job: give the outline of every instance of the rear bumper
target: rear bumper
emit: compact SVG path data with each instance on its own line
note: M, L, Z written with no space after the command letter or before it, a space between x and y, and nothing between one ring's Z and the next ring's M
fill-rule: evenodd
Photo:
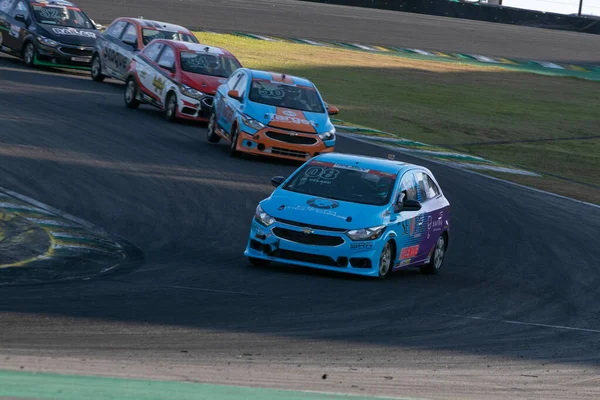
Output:
M334 143L325 143L315 134L291 134L285 131L271 128L265 128L252 135L242 130L238 139L237 150L246 153L293 160L304 161L320 154L334 152ZM289 141L301 141L310 142L311 140L315 143L309 144L292 143ZM285 140L278 140L268 136L269 134L276 135Z

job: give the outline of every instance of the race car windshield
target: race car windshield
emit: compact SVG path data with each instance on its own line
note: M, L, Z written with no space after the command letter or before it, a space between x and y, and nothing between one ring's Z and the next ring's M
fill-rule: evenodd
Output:
M181 33L173 31L160 30L148 29L143 29L142 34L144 46L148 45L152 40L157 39L161 39L174 40L195 43L199 43L195 36L189 34Z
M77 8L69 6L32 4L34 17L38 23L43 24L53 25L73 28L88 29L94 29L95 27L91 21L82 11Z
M237 69L241 67L239 63L233 58L220 55L194 52L181 52L181 62L182 70L191 73L227 78Z
M257 80L253 80L249 99L254 102L279 107L317 113L324 113L324 108L317 91L312 88Z
M396 175L373 170L329 163L312 162L301 169L283 188L285 190L325 198L369 205L382 206L389 203L396 179Z

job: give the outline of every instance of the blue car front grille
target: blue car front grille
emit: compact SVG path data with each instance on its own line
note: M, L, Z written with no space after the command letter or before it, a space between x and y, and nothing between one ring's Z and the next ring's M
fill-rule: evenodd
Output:
M337 267L341 267L333 258L326 256L318 255L306 253L287 250L280 249L271 255L279 258L284 259L315 264Z
M294 242L308 245L331 246L338 246L344 243L343 237L335 236L331 236L315 234L306 234L300 231L291 230L279 227L273 228L273 233L279 238Z

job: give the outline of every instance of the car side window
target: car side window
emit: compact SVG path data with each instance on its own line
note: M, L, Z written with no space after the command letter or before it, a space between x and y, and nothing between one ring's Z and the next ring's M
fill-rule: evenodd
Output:
M437 185L429 175L426 175L428 184L428 198L434 198L440 195L441 191Z
M137 43L137 30L136 26L130 23L129 23L121 39L124 42L132 42Z
M9 13L13 6L15 2L15 0L3 0L1 1L0 2L0 12Z
M164 44L159 42L160 43L155 43L145 48L144 53L147 57L153 61L156 61L157 58L164 46Z
M11 14L12 17L14 18L16 15L21 14L25 17L25 21L29 19L29 10L27 4L23 1L19 1Z
M412 200L418 200L418 192L414 173L410 172L404 174L400 186L400 190L406 192L407 196L407 199Z
M118 21L114 23L106 30L107 35L117 39L119 39L124 29L127 24L125 21Z
M170 66L174 66L175 64L175 54L173 50L170 46L166 46L158 61L160 63L164 63Z
M244 94L245 94L247 87L248 82L248 78L246 74L242 73L242 76L238 82L233 90L239 91L238 92L243 95Z
M234 90L234 88L241 77L241 76L243 73L242 72L238 72L238 73L232 76L228 79L227 84L228 90Z
M439 190L433 181L428 175L427 173L423 172L419 172L415 174L419 192L419 201L424 202L430 199L435 198L439 194Z

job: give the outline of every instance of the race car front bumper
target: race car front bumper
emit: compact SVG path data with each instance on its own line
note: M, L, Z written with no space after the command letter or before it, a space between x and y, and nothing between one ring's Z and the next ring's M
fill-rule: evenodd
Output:
M93 47L77 46L61 44L55 47L47 46L37 42L37 53L34 62L36 65L49 66L60 68L73 68L90 69L92 57L94 51Z
M177 117L182 119L198 121L207 122L210 116L214 97L209 95L204 96L201 100L183 95L181 95L178 101Z
M324 141L319 138L317 134L293 132L270 127L266 127L253 134L242 131L238 139L237 150L241 152L286 159L304 161L323 153L333 152L334 148L335 139L330 141Z
M353 241L342 231L336 231L317 229L311 229L312 232L296 223L292 224L279 221L270 226L266 227L253 219L249 238L244 255L248 257L302 266L366 276L378 276L379 258L385 242L382 238L372 241Z

